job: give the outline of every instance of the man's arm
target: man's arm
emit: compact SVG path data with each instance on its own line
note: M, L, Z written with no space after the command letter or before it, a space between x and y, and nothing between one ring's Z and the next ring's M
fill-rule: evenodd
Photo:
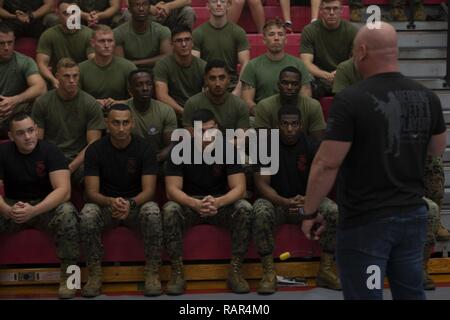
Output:
M312 95L311 85L309 83L307 84L302 85L300 92L301 95L304 96L311 97Z
M54 88L58 88L59 84L59 82L56 78L52 73L49 67L51 57L49 55L42 53L37 53L36 58L36 60L39 71L44 78L51 82Z
M447 131L444 131L443 133L435 135L432 136L429 143L428 148L428 154L432 155L433 156L441 156L445 150L447 143Z
M153 199L155 194L157 177L156 175L143 175L141 178L142 191L137 195L134 197L134 201L135 199L137 205L142 205L147 202Z
M256 89L251 85L247 83L243 82L242 83L242 98L247 105L249 109L249 114L251 115L255 115L255 110L256 104L254 100L256 92Z
M44 16L46 14L52 12L55 6L55 4L54 0L44 0L43 5L36 10L37 11L32 12L34 18L40 18Z
M100 193L100 180L99 176L85 176L84 180L85 184L85 189L88 200L102 207L112 206L115 200L114 198L105 196Z
M246 182L244 173L235 173L237 174L228 175L227 179L228 181L228 185L230 190L224 195L215 199L214 206L218 209L233 203L240 199L244 198L246 193Z
M191 52L193 56L200 58L201 58L201 52L197 50L192 50L192 52Z
M53 209L64 202L68 201L70 199L71 193L70 175L69 170L57 170L49 173L49 177L53 190L47 197L35 206L35 215L47 212Z
M173 108L176 114L182 114L184 109L169 95L169 91L167 83L166 83L162 81L157 81L156 80L155 85L156 96L158 100L167 104Z
M16 19L16 15L12 13L11 13L4 9L4 0L0 0L0 18L5 19Z
M304 63L309 72L315 77L324 79L332 83L334 79L334 73L327 72L323 70L322 70L313 63L314 55L312 54L307 53L303 53L299 56Z
M120 0L110 0L109 3L110 4L108 8L106 10L97 13L98 19L99 20L109 19L110 18L114 16L120 9Z
M235 89L233 90L233 94L240 97L242 93L242 84L240 80L246 66L250 60L250 51L248 50L243 50L238 53L238 59L240 66L240 70L238 82Z
M159 162L167 160L170 154L170 152L173 147L173 146L177 144L177 142L175 142L171 141L171 136L173 131L168 131L163 133L163 142L164 146L157 155L157 161Z
M92 143L101 138L101 130L87 130L86 136L87 142L87 143L86 147L82 149L69 165L69 169L71 173L78 169L83 162L84 160L85 152L88 146Z
M153 66L155 63L163 58L168 55L171 54L172 50L170 39L165 39L160 42L160 54L157 56L150 58L137 60L133 60L131 61L137 65L137 66L144 65L148 65Z
M278 194L277 191L270 186L271 179L271 175L261 175L258 171L254 176L255 185L259 193L265 198L275 205L285 207L289 207L290 204L289 199L283 197Z
M186 206L198 212L202 205L202 201L198 199L192 197L188 195L182 190L183 186L183 177L179 176L166 176L165 178L167 198L172 201L176 202L182 206Z
M340 166L345 158L351 147L351 142L345 142L339 141L327 140L322 142L312 164L308 181L305 202L305 211L307 214L315 212L318 208L323 198L325 198L333 186Z
M11 215L12 207L7 204L4 200L3 196L0 195L0 214L7 218L11 218ZM0 180L0 188L2 188L4 184L3 185L3 180Z

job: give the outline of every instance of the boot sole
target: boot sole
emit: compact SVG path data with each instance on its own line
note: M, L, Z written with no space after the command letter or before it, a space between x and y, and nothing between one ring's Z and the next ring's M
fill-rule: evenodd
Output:
M233 293L240 294L246 294L250 292L250 289L249 288L244 290L238 291L239 290L234 290L228 281L227 280L227 285L228 289L232 291Z
M331 286L325 281L320 278L317 278L316 281L316 285L319 287L331 289L331 290L342 291L342 289L341 287Z

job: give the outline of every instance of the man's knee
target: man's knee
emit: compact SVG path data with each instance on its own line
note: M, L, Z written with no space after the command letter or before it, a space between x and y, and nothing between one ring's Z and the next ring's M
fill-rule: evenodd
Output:
M101 209L98 205L90 203L86 204L85 205L81 211L81 220L80 222L81 230L88 230L97 229L100 223L101 219L101 214L102 210Z

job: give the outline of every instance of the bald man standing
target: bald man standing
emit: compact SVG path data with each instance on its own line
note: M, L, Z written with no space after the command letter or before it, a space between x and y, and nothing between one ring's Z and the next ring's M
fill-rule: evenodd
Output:
M326 136L316 155L310 173L305 202L304 211L307 216L317 215L316 219L304 220L301 228L308 238L318 239L323 229L323 217L317 211L321 200L329 193L339 171L337 193L340 216L337 237L337 262L345 299L383 299L383 277L388 276L393 299L425 299L422 283L422 265L427 223L423 176L427 154L442 155L446 144L446 129L439 99L433 92L399 73L397 39L396 31L388 24L382 23L380 29L362 28L356 37L353 52L354 62L364 80L341 91L336 97L331 108Z

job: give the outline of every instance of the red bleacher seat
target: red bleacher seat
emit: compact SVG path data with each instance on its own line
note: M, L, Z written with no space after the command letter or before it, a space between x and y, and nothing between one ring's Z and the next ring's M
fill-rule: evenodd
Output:
M332 96L327 96L329 97L325 97L321 98L319 102L320 102L322 109L325 121L327 121L328 116L329 112L329 110L333 101L334 97Z
M250 50L251 59L252 59L266 52L266 47L263 42L263 38L262 34L247 34L251 49ZM289 54L294 56L298 56L299 54L301 35L297 33L293 34L287 34L287 42L285 47L285 51Z
M15 42L15 50L34 59L35 59L38 40L33 38L29 38L23 37L25 38L17 38Z
M303 7L297 6L295 7L291 7L291 17L293 24L293 28L294 32L298 33L302 31L305 25L309 24L311 19L310 7ZM256 33L257 31L248 8L244 8L241 15L240 19L238 23L247 33ZM194 28L206 22L209 18L209 13L207 8L205 6L201 7L193 7L197 15L197 19ZM266 19L278 17L282 17L281 10L279 6L265 6L264 8L266 16ZM342 15L345 20L349 18L349 6L343 6L343 10Z

